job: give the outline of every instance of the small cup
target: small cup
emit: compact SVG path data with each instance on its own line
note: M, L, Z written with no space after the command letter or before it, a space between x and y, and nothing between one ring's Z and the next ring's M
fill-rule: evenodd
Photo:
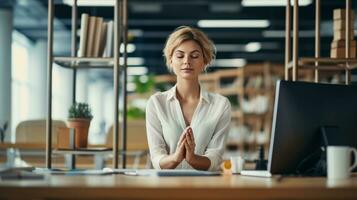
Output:
M341 180L348 179L350 176L351 171L357 166L357 151L355 148L351 148L346 146L328 146L327 149L327 174L328 180ZM355 161L351 166L351 153L353 153L355 157Z
M231 170L233 174L235 174L240 173L243 169L245 161L241 156L234 156L230 158L231 162Z

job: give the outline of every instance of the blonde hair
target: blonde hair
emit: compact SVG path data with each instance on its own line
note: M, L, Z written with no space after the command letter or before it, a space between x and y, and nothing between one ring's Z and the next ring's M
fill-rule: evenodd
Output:
M173 53L176 48L186 41L190 40L194 41L200 46L202 50L205 67L206 70L207 66L211 64L215 58L216 53L216 49L213 42L207 37L205 33L198 29L187 26L181 26L177 28L176 28L174 32L171 33L167 39L165 46L163 50L164 55L166 63L167 68L168 67L169 71L173 71L172 70L170 66L170 61Z

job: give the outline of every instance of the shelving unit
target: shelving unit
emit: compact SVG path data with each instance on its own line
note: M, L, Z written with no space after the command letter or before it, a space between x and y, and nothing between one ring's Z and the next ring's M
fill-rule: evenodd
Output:
M123 114L122 129L123 133L121 138L122 142L122 167L126 168L126 115L127 93L126 94L127 59L127 0L115 0L114 13L114 57L108 58L76 57L77 49L77 38L76 34L77 30L77 0L73 0L72 13L72 26L71 35L72 39L71 48L71 57L55 57L53 54L53 38L54 4L53 0L48 0L48 72L47 93L48 109L46 125L46 167L50 169L52 166L52 154L68 154L68 151L52 150L52 74L53 62L63 67L73 70L73 95L72 102L76 103L76 70L83 69L100 68L113 69L114 75L114 124L113 155L113 168L118 168L119 137L119 122L118 118L119 112L119 67L123 68L122 69L123 82L122 93L124 97L123 106ZM72 168L75 168L75 155L79 154L83 154L83 150L78 151L74 150L69 152L72 157ZM119 47L121 43L121 38L123 39L124 51L122 55L120 55ZM88 153L93 155L107 153L111 152L95 151L93 150ZM119 63L120 56L124 57L123 63Z
M287 0L286 9L286 19L285 42L285 80L291 80L295 81L299 79L298 74L299 69L305 69L314 72L314 81L319 83L320 77L320 71L341 72L345 72L345 84L350 84L351 78L351 70L356 69L357 67L357 59L348 58L348 55L350 55L350 40L346 40L345 47L345 51L346 59L324 58L320 57L320 0L316 0L315 9L315 57L307 57L299 58L298 55L299 20L298 21L299 13L299 0L294 0L293 15L293 46L292 44L293 54L291 61L291 44L290 40L291 36L290 32L291 30L291 7L290 0ZM351 24L350 18L351 6L351 0L346 0L346 26L345 30L346 36L345 38L350 38L350 32Z
M263 63L261 64L251 64L241 68L234 69L236 72L232 70L225 70L224 75L220 77L221 81L223 79L235 78L233 84L229 88L225 88L225 90L236 91L229 94L225 93L228 96L237 96L238 102L238 107L232 107L232 125L231 132L226 146L230 149L237 149L249 159L251 159L251 153L255 152L258 145L268 146L271 126L272 104L274 96L273 81L273 76L283 77L283 68L278 66L274 66L270 63ZM266 99L263 104L257 106L265 106L264 111L252 110L248 111L246 105L250 103L257 97ZM258 138L262 138L262 135L265 139L265 143L258 142Z

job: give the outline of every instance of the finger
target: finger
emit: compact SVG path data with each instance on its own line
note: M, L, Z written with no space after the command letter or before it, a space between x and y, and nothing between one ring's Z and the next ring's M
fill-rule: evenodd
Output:
M194 136L192 130L189 132L189 136L192 141L194 141Z
M191 139L188 133L186 136L186 140L189 145L191 143Z
M190 146L187 142L183 143L185 144L186 151L189 151L190 153L191 149Z
M187 135L186 132L183 132L180 137L179 140L178 145L180 145L181 144L183 140L186 136Z
M186 127L182 133L179 140L180 142L188 133L188 129L191 127Z
M179 146L180 150L181 149L185 147L186 140L185 138Z

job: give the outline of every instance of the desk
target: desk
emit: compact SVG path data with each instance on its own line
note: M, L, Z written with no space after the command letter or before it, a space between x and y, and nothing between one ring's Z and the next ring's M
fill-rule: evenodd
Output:
M41 164L40 166L44 167L45 159L45 150L46 146L42 143L0 143L0 155L6 156L6 165L10 166L14 166L15 161L14 160L16 156L25 155L38 155L40 163L33 163L31 164L38 167ZM56 145L53 143L52 155L62 155L65 157L66 167L71 169L73 160L72 159L72 155L94 155L94 169L101 169L105 167L105 161L107 157L112 155L112 151L109 146L105 145L87 145L90 150L86 151L85 149L72 151L70 150L58 150ZM131 149L126 152L127 157L133 158L133 168L140 168L141 158L147 157L146 162L146 166L149 165L150 159L149 161L147 155L149 151L142 150ZM88 165L88 162L84 162L87 160L82 160L81 164ZM8 154L7 150L12 149ZM65 166L60 165L61 168ZM121 154L121 152L118 153Z
M152 199L171 199L175 200L186 199L218 200L231 199L357 199L357 176L352 177L350 180L344 182L329 184L325 178L285 178L280 181L275 177L271 178L263 178L225 175L217 177L150 177L118 175L92 176L68 176L52 175L41 181L32 181L28 180L18 181L4 181L0 182L0 199L101 199L123 199L127 200Z

